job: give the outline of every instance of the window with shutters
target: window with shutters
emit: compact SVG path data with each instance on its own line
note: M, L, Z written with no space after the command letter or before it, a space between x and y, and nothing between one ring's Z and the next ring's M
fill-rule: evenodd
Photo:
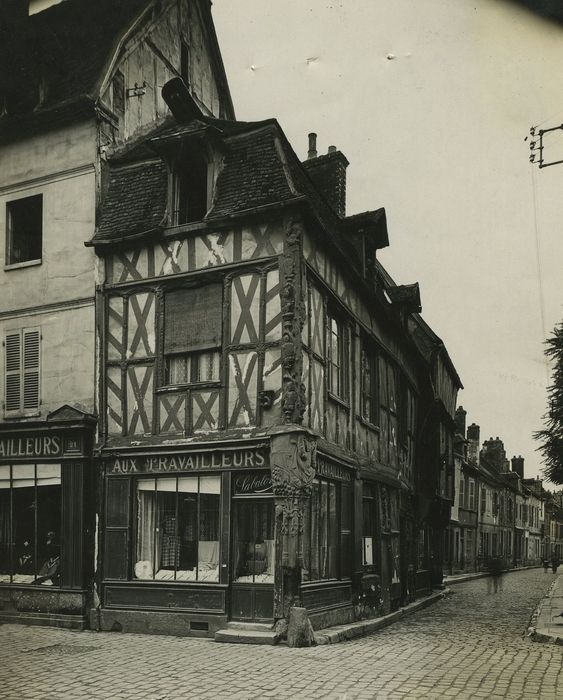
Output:
M5 386L4 411L6 416L29 415L36 415L39 409L40 401L40 331L36 328L7 332L4 342L5 366Z
M222 284L218 283L192 289L180 289L169 292L165 295L164 329L165 379L166 385L177 385L201 383L218 383L220 379L222 334L222 313L223 307Z
M7 203L6 216L7 225L5 265L19 265L23 263L40 262L42 257L43 209L42 194L13 200Z

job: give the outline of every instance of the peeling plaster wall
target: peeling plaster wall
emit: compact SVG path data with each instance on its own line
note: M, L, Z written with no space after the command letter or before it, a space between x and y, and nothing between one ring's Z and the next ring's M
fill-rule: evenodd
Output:
M79 308L62 310L54 312L0 320L0 337L4 337L5 332L15 329L37 327L41 327L41 394L40 419L44 419L48 413L66 403L89 412L94 412L94 350L95 346L94 305L92 301L91 305ZM0 371L0 397L4 398L4 373ZM3 413L0 417L0 424L3 418Z

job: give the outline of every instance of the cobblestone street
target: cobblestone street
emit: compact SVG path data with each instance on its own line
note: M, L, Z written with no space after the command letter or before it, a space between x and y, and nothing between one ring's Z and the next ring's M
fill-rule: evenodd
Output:
M452 586L453 593L440 602L372 636L350 642L307 649L220 644L211 641L169 637L68 631L7 625L0 626L0 699L5 700L113 699L170 700L181 698L340 698L535 698L546 699L560 697L563 689L563 647L534 643L524 636L533 610L555 577L537 569L506 574L496 594L490 580L481 579Z

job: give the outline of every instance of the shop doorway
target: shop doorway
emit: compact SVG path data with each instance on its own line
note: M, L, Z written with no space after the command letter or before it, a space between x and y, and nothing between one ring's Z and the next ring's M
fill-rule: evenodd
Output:
M233 498L232 521L233 544L231 582L231 619L242 621L267 622L273 620L273 599L275 552L274 527L274 498L259 498L251 497Z

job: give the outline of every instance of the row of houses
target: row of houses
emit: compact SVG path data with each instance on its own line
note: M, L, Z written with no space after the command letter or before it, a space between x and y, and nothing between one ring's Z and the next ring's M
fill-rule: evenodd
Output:
M291 606L305 607L314 628L382 614L440 585L454 485L455 406L461 382L442 341L422 319L418 284L397 285L380 263L377 252L389 244L385 209L346 215L346 157L334 147L320 156L312 133L306 160L297 157L276 120L237 122L207 0L67 0L55 2L3 3L0 99L0 226L7 238L0 252L0 333L2 337L0 444L0 620L85 628L213 636L242 621L271 625L287 618Z
M474 423L466 427L466 411L460 406L456 411L456 436L454 448L455 476L455 493L448 532L448 557L447 570L451 573L471 572L486 569L492 559L500 559L506 568L537 565L554 557L560 559L563 554L563 512L560 495L551 493L544 488L540 478L524 478L524 459L520 456L507 459L503 441L497 437L480 442L480 427Z

